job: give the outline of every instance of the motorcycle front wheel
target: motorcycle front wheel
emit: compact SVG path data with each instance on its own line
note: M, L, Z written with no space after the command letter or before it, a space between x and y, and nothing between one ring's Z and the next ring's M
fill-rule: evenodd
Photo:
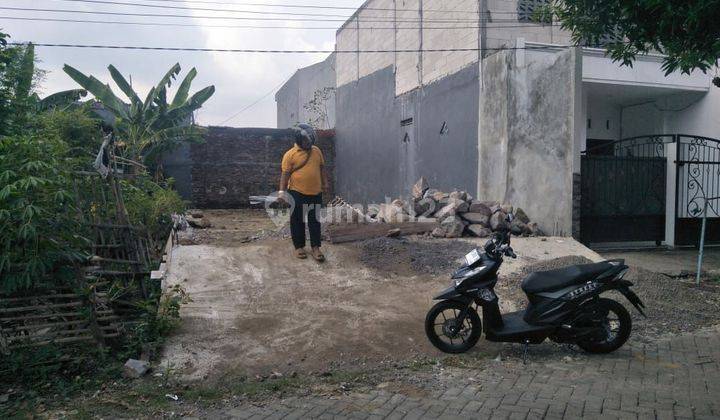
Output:
M458 318L460 314L468 305L459 302L451 301L442 301L431 308L426 317L425 324L425 329L427 337L434 346L445 353L463 353L469 350L476 344L480 337L482 332L482 327L480 318L477 313L473 308L469 308L468 314L460 325Z

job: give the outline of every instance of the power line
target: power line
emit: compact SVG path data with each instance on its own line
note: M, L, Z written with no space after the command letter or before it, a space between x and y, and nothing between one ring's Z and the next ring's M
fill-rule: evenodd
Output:
M97 20L72 19L52 18L20 17L14 16L0 16L0 20L34 21L68 23L133 25L140 26L196 27L209 28L244 29L280 29L303 30L338 30L335 26L316 27L300 26L280 26L226 25L191 24L158 22L140 22ZM462 29L474 29L491 28L495 29L512 28L524 28L529 26L529 24L508 25L502 25L502 22L497 22L501 25L494 25L491 21L487 25L477 26L422 26L424 27L414 26L380 27L365 27L357 28L350 26L342 30L358 30L362 31L383 30L439 30ZM560 27L560 24L546 24L542 27Z
M346 23L347 19L326 19L304 18L282 18L260 17L217 16L200 16L169 14L142 13L122 12L96 11L91 11L68 9L50 9L14 7L2 6L0 10L28 11L37 12L66 13L88 14L95 15L130 16L144 17L179 18L210 19L233 20L283 21L329 22L339 22ZM463 23L463 20L449 19L426 19L418 20L396 19L385 20L365 19L361 19L361 22L370 23L374 22L377 23ZM469 21L474 23L474 20Z
M272 94L283 86L286 82L292 78L292 74L271 90L261 97L252 103L243 108L233 115L220 123L220 125L226 124L228 122L236 118L243 113L249 110Z
M281 50L257 49L203 48L173 47L134 46L108 45L72 44L50 43L38 43L32 42L34 46L43 47L76 48L97 49L135 50L154 51L175 51L198 52L219 52L242 53L261 53L284 54L329 54L333 53L344 54L377 53L409 53L458 52L499 51L512 50L528 50L563 49L574 47L569 45L526 47L470 48L415 49L397 49L375 50ZM15 42L11 42L7 45L23 45L26 43Z
M161 5L155 5L121 1L80 0L54 0L59 1L79 3L85 3L109 5L130 6L150 8L201 11L224 12L269 15L309 16L322 17L333 17L346 19L350 16L335 14L301 13L287 12L275 12L252 10L223 9L215 8L200 8L179 6Z
M360 8L349 6L329 6L301 4L273 4L265 3L237 2L228 0L224 1L210 0L144 0L153 2L172 3L211 4L259 7L293 8L310 9L341 10L346 10L355 11L359 10L380 11L407 12L419 12L418 9L387 8L366 6ZM440 13L457 13L480 14L485 14L475 10L423 9L423 12ZM517 15L517 12L507 11L494 11L486 14L509 14Z

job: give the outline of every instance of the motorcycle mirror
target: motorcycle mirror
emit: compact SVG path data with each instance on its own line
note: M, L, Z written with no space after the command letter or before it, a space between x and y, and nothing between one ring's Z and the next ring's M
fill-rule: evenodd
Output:
M514 219L514 215L512 214L508 214L507 217L507 221L508 223L512 223Z

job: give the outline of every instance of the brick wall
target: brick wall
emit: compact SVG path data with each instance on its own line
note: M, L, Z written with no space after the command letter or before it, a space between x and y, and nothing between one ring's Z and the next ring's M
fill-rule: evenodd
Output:
M280 176L280 165L283 154L294 145L290 130L280 129L210 127L203 144L193 144L190 153L192 164L192 201L194 206L200 208L240 208L249 206L248 197L252 195L266 195L277 190ZM334 185L334 131L321 131L318 146L324 154L331 184Z

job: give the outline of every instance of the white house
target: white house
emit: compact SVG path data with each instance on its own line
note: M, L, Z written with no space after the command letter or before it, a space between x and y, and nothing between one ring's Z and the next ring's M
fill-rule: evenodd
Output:
M692 243L697 235L697 207L707 197L720 196L720 151L720 92L707 73L663 75L660 55L640 56L632 67L623 67L607 58L602 49L571 46L570 36L556 25L532 23L532 11L544 0L369 0L337 31L335 68L336 90L336 191L350 201L374 201L406 192L415 180L424 175L434 187L474 190L481 199L508 201L525 208L547 233L577 236L587 242L644 242L677 245ZM713 231L720 206L712 202L711 211Z

